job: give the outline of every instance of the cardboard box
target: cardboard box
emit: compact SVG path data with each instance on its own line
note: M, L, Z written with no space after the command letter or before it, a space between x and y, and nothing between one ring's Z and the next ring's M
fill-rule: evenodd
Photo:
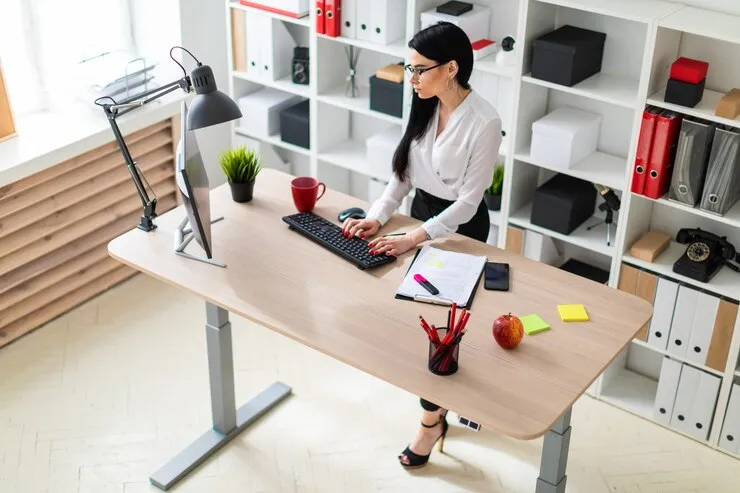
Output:
M653 262L661 253L667 249L671 241L671 237L663 232L657 231L647 231L638 241L634 243L630 249L630 255L636 258L649 262Z
M376 74L375 74L377 78L389 81L400 84L404 82L404 72L403 65L399 64L390 64L376 70Z
M736 88L733 88L721 98L716 107L715 114L717 116L729 119L735 119L740 113L740 89Z

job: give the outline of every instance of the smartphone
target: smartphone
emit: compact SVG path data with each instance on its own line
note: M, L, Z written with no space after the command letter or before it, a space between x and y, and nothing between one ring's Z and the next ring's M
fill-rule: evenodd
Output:
M484 287L486 290L507 291L509 290L509 281L510 275L509 264L505 263L488 262L485 264L484 275Z

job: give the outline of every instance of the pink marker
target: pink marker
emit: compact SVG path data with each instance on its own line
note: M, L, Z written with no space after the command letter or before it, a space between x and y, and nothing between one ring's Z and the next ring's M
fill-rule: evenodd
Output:
M435 287L425 278L420 274L414 274L414 280L420 284L428 291L433 295L439 294L439 290Z

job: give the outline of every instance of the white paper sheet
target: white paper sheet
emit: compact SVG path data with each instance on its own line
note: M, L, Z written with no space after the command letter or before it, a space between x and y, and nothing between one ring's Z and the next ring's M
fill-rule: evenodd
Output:
M423 247L407 273L398 289L397 294L413 298L417 296L453 301L459 306L466 305L480 277L487 259L486 257L442 250L428 245ZM421 273L435 288L439 289L439 294L435 296L414 280L414 274Z

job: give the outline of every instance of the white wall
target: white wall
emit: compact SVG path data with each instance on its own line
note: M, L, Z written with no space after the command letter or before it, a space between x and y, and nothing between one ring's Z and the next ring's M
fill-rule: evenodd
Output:
M693 6L704 9L713 10L735 15L740 15L740 0L681 0L676 2L685 5Z
M228 77L226 23L226 9L224 3L208 0L133 0L132 15L134 22L134 36L136 47L143 55L155 58L160 61L158 76L165 83L181 76L182 72L169 57L169 51L172 46L179 45L188 49L205 65L209 65L213 70L219 90L228 93ZM217 160L220 153L231 145L230 127L227 123L217 126L196 131L199 146L207 169L211 188L226 182ZM185 67L188 73L195 67L195 62L180 50L176 50L173 54Z
M223 1L199 0L180 0L180 25L182 45L190 50L205 65L209 65L213 70L219 90L228 94L229 87L228 79L226 16L226 9ZM230 126L226 123L218 126L202 129L196 132L200 149L208 172L211 188L227 182L218 164L218 155L231 146L231 137Z

